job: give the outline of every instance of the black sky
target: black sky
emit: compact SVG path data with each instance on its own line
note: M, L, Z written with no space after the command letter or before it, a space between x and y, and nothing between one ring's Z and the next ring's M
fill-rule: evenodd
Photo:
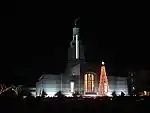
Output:
M131 9L126 8L118 9L113 8L107 9L108 8L97 10L89 10L81 11L70 8L67 12L63 10L54 12L52 10L48 11L40 10L44 12L39 12L39 10L33 10L31 7L31 10L26 12L18 12L18 14L23 15L12 19L10 17L4 24L6 23L3 28L4 32L3 40L3 44L1 54L2 58L1 60L2 72L0 81L3 82L22 84L33 84L41 74L46 73L60 73L64 71L67 60L67 50L69 46L69 43L72 39L72 30L74 19L79 16L82 18L79 22L81 29L81 39L85 48L85 52L87 61L94 63L99 63L104 60L110 68L115 68L119 70L136 67L148 67L150 62L149 57L149 43L148 39L149 35L148 28L148 16L145 10ZM41 16L43 13L49 16ZM28 14L33 16L24 16Z

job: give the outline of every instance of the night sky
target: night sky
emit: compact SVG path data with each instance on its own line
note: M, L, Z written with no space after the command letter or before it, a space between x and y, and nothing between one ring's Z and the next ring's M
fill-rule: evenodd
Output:
M61 10L52 13L52 11L40 12L32 10L25 13L26 14L33 15L32 17L29 16L22 16L11 19L12 18L8 18L7 24L3 26L4 34L3 39L1 47L1 68L2 66L1 80L0 78L1 83L29 84L35 84L36 80L44 73L62 73L64 70L67 63L67 51L69 44L72 39L72 29L74 25L74 19L80 16L79 24L81 29L81 33L80 38L81 39L85 49L86 61L93 63L100 64L103 59L105 61L110 70L113 69L120 71L121 70L124 74L128 68L130 70L136 68L149 68L150 59L149 50L149 41L148 20L148 16L144 12L140 12L141 10L132 9L132 10L119 9L111 10L106 8L101 10L95 10L82 11L82 13L77 10L70 8L68 12ZM50 16L41 16L39 15L45 13ZM20 16L24 13L19 12ZM33 17L34 15L38 15L38 16Z

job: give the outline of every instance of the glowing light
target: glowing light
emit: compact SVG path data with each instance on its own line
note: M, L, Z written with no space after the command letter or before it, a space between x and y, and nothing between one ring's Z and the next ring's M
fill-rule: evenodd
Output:
M78 35L76 35L76 59L79 59L79 46Z
M105 64L102 60L102 65L104 65Z
M54 97L57 92L46 92L48 97Z
M99 95L102 96L106 96L108 93L109 88L108 83L106 72L104 64L104 62L102 62L103 66L101 66L101 71L99 85Z
M85 84L84 89L86 93L87 91L87 74L85 74L84 79L84 86Z
M92 89L92 79L90 74L88 74L88 85L87 83L88 88L88 92L93 92L91 91Z
M85 91L84 89L85 92L83 93L90 92L94 92L95 91L94 80L94 75L90 73L86 74L85 73L84 80L84 85Z
M144 95L148 94L146 93L148 92L144 91Z
M71 91L73 94L74 90L74 82L72 81L70 83Z
M108 84L104 83L104 92L107 93L107 85Z

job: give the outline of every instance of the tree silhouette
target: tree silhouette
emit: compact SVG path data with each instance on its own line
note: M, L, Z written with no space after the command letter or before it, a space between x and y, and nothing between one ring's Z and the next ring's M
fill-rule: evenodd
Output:
M117 96L115 91L113 91L112 94L113 97L116 97Z
M42 93L42 95L41 95L44 99L47 95L47 94L44 90L43 88Z
M125 94L122 90L121 92L121 96L125 96Z
M63 92L59 91L54 95L57 97L65 97L65 95L61 93Z
M81 96L79 92L77 91L76 91L71 95L74 97L80 97Z

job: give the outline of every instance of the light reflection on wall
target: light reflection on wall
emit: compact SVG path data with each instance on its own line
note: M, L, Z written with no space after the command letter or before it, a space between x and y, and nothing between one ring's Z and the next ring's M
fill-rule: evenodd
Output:
M84 81L84 91L87 92L87 74L85 74Z
M72 81L70 83L71 91L73 94L74 90L74 82Z

